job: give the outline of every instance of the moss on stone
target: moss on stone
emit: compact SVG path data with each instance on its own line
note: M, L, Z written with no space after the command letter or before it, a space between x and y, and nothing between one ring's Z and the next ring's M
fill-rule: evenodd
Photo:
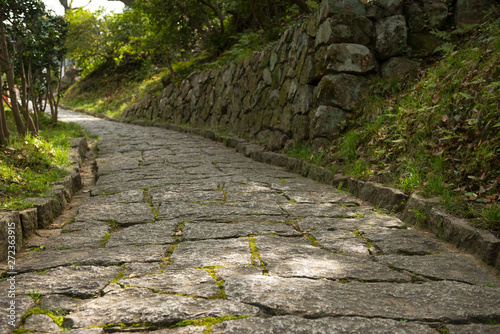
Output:
M260 263L259 267L264 270L266 270L266 268L265 264L260 255L260 252L255 243L255 239L253 236L249 236L248 238L249 240L249 244L251 252L251 262L252 266L256 267L254 263L258 260Z
M222 317L212 317L202 318L194 320L185 320L181 321L170 327L171 328L184 327L189 326L193 326L206 327L205 333L211 333L211 327L215 324L230 320L250 318L250 316L224 316Z
M316 239L311 235L307 233L305 233L305 235L311 242L312 246L316 247L320 247L319 241Z
M111 236L111 233L106 233L104 237L102 242L101 243L101 247L105 247L108 241Z
M56 316L52 311L40 308L41 307L34 307L36 308L31 309L24 315L22 319L23 323L30 315L35 314L44 314L48 316L53 320L55 324L62 328L63 323L64 319L62 316Z
M125 269L123 268L114 279L109 282L112 283L116 283L122 279L124 278L125 273Z

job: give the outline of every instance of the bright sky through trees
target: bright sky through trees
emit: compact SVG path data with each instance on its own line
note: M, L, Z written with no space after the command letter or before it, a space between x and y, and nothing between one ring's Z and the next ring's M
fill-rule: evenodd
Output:
M94 11L102 7L108 12L120 12L124 9L124 4L119 1L95 0L73 0L73 7L85 6L85 9L90 9L88 10ZM47 8L52 10L58 15L64 15L64 7L60 4L59 0L43 0Z

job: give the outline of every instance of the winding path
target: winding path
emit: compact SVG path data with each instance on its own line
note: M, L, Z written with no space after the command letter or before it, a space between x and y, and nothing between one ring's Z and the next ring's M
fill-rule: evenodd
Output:
M71 223L40 241L46 247L45 251L32 253L19 263L17 276L18 312L25 312L36 306L64 315L63 327L73 329L64 333L129 333L133 331L155 333L437 333L439 329L447 329L451 333L500 333L500 327L490 325L500 322L500 282L491 269L425 233L405 228L399 219L381 214L356 198L333 188L252 160L208 139L162 129L111 122L89 116L63 111L60 119L79 123L91 133L99 136L97 165L99 178ZM25 319L24 329L51 333L61 330L47 314L32 314ZM3 324L4 314L0 329L9 334L13 330Z

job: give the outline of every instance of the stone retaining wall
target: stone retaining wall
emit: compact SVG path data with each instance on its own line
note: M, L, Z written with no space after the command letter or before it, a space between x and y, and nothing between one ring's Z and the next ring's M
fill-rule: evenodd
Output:
M76 138L71 143L73 165L67 169L72 173L62 180L55 183L47 197L27 199L33 201L33 207L23 210L4 212L0 212L0 261L6 260L8 253L7 251L9 243L8 235L8 226L15 222L15 238L16 254L22 250L25 241L34 235L36 229L46 228L52 223L54 218L60 215L73 196L82 186L80 170L81 164L85 156L88 149L86 138Z
M162 90L159 96L146 95L142 100L126 109L122 116L126 118L146 118L151 121L214 127L230 130L237 135L254 138L265 144L267 149L276 150L304 141L313 140L319 144L342 128L343 123L357 109L368 92L371 80L376 75L387 77L402 77L420 64L405 57L431 54L441 42L428 31L464 25L481 19L483 13L493 2L489 0L419 0L407 2L400 0L384 0L369 2L358 0L324 0L317 12L304 22L285 31L279 41L254 54L248 59L209 71L194 73L178 84L171 84Z

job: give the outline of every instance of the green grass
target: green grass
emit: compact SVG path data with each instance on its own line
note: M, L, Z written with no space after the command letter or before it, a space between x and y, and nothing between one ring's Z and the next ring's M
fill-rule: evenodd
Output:
M11 121L10 113L7 114L11 135L11 144L7 147L0 147L0 210L19 209L28 207L32 204L27 202L25 198L46 196L51 187L51 183L59 180L69 174L65 167L70 166L70 143L72 138L85 136L79 125L59 122L55 127L50 125L50 119L44 115L40 119L40 130L37 137L29 135L22 138L18 136Z

